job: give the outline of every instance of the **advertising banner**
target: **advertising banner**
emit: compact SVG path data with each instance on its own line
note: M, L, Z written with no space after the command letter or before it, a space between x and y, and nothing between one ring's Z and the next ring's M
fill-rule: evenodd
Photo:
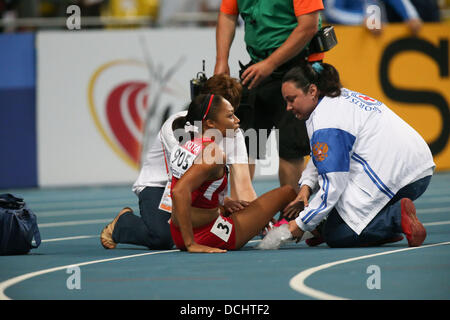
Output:
M9 188L37 187L36 138L36 91L35 74L36 70L35 59L36 55L34 41L36 36L32 33L6 34L0 34L0 164L0 189Z
M140 165L141 155L152 141L167 116L185 108L191 99L189 83L202 69L202 60L205 60L205 72L208 77L212 75L215 62L215 29L185 29L67 32L40 32L37 37L38 57L38 148L39 186L130 183L136 179ZM230 60L236 62L230 65L232 76L238 76L238 60L247 61L244 44L239 34L232 49Z
M450 146L449 142L450 124L450 86L449 67L450 55L449 51L450 31L450 23L425 24L417 37L413 37L405 24L392 24L384 27L382 34L378 37L372 35L369 31L362 27L339 26L335 28L338 40L338 45L326 54L325 62L331 63L338 69L344 86L372 97L384 103L422 135L429 145L434 157L438 170L450 170Z
M190 101L189 81L202 69L202 60L205 60L207 77L212 76L215 62L215 28L163 29L105 31L39 32L37 36L37 75L38 180L40 186L132 183L137 176L143 154L168 115L184 109ZM324 61L332 64L339 70L343 86L367 95L383 102L419 132L429 144L434 155L438 170L450 170L450 147L448 142L450 127L449 105L450 101L449 56L450 25L446 24L425 24L417 37L412 37L404 24L385 26L381 35L376 38L363 27L336 26L338 45L326 54ZM243 31L240 27L236 33L229 60L232 76L238 77L238 60L246 64L249 60L243 39ZM276 149L269 148L270 154L266 160L257 162L256 177L277 177L278 159Z

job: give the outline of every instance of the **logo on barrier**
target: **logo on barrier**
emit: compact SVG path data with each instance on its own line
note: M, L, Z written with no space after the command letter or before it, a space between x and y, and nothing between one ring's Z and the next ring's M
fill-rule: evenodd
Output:
M98 130L106 142L118 156L133 168L138 169L142 152L148 145L148 140L156 134L164 117L165 112L174 104L178 104L180 93L174 90L169 89L169 87L181 87L176 83L170 82L173 71L162 74L162 68L158 68L160 74L156 74L143 62L136 60L116 60L101 65L92 75L89 84L88 93L90 113ZM148 80L150 71L150 81ZM161 103L165 103L164 108Z

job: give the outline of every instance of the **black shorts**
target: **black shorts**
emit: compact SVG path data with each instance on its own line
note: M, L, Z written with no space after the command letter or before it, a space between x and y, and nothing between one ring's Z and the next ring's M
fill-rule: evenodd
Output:
M273 128L278 129L278 135L277 139L278 143L279 157L285 159L300 159L304 156L310 154L310 149L309 140L304 120L299 120L290 112L286 110L286 103L282 97L281 88L281 77L276 77L270 76L265 79L255 88L251 90L244 89L240 106L235 114L240 120L240 125L244 132L246 143L247 151L250 157L254 159L265 159L266 151L265 143ZM256 129L256 135L254 131L248 129Z

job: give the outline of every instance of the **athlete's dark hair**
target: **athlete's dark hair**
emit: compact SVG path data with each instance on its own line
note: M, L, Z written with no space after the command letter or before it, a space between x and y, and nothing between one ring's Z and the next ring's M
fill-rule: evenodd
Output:
M201 93L211 93L220 95L227 100L228 100L235 110L236 111L240 103L243 88L238 79L233 78L226 74L216 74L208 79L205 83L200 92Z
M220 95L206 94L201 94L193 99L188 108L188 114L184 117L180 117L175 120L172 125L172 130L180 129L184 128L186 124L194 125L197 122L210 119L215 120L221 103L224 98Z
M332 97L336 97L340 95L342 86L338 72L331 64L316 62L312 64L306 63L293 68L284 75L282 82L291 82L295 83L296 87L300 89L306 94L311 84L315 84L319 91L319 99L325 96Z

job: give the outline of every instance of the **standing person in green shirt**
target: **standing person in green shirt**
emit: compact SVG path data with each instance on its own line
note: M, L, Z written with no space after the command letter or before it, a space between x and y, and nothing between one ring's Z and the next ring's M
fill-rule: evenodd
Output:
M286 104L281 93L281 81L284 74L290 69L300 63L319 61L323 59L323 53L309 55L308 44L321 27L320 12L324 8L321 0L222 0L216 31L216 63L214 73L230 73L228 62L230 48L234 38L239 13L245 22L245 39L246 47L251 59L245 70L241 70L242 83L247 90L248 103L241 102L241 106L237 116L241 119L241 126L242 130L253 129L257 130L257 138L262 138L258 129L266 129L269 135L273 127L279 130L279 177L280 185L292 185L298 193L298 182L304 166L303 157L310 153L309 141L304 120L299 120L286 110ZM257 145L257 154L249 153L249 159L265 159L264 143L260 145L258 140ZM251 163L250 168L252 178L256 166ZM254 150L247 142L247 151Z

